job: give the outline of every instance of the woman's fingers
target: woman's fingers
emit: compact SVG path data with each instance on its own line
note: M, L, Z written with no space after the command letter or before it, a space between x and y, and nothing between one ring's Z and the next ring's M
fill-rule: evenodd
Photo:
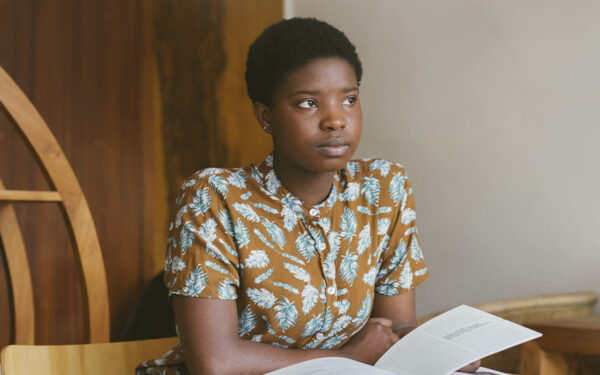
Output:
M458 371L465 372L474 372L478 370L481 364L481 360L477 360L465 366Z

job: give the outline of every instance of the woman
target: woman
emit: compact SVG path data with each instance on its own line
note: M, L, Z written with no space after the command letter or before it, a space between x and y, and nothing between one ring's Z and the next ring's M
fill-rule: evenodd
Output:
M258 165L235 169L206 169L198 172L184 183L176 217L170 227L164 279L172 297L181 344L160 360L145 362L137 372L151 374L261 374L305 360L328 356L341 356L372 364L403 334L416 324L414 287L429 276L418 243L412 190L401 165L378 159L350 161L360 139L362 124L359 90L362 68L354 47L341 31L322 21L297 18L283 21L266 29L251 46L248 53L246 76L248 91L258 123L273 139L273 153Z

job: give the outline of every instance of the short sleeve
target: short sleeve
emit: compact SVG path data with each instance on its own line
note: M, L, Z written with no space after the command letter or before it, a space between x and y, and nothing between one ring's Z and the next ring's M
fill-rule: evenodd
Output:
M177 214L169 228L164 278L170 295L180 295L190 297L201 297L221 299L236 299L240 283L239 272L239 260L236 248L230 216L222 197L212 183L198 174L185 182L182 187L183 193L177 201Z
M383 248L382 260L375 286L376 293L390 296L399 294L412 288L424 281L428 276L428 272L420 246L416 224L416 217L413 191L403 168L399 167L392 171L390 179L386 183L384 189L385 198L389 199L394 207L395 216L389 229L387 246Z

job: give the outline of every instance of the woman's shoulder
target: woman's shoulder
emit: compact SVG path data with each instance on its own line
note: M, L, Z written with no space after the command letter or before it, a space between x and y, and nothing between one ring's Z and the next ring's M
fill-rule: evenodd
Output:
M196 190L205 187L210 187L214 190L219 191L228 186L231 186L239 188L245 188L246 182L250 176L250 167L240 168L206 168L197 171L184 180L181 186L181 190L186 190L191 189Z
M248 180L251 179L251 167L243 167L238 168L207 168L199 170L195 172L183 181L181 185L180 192L181 199L186 196L193 196L198 194L219 196L222 199L226 199L235 191L241 194L248 189Z

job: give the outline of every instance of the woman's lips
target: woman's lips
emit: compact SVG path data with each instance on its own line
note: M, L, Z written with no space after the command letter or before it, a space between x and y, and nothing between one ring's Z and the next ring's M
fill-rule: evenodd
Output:
M348 144L333 144L329 145L325 144L318 147L319 152L324 155L330 157L336 157L345 155L348 151L350 147Z

